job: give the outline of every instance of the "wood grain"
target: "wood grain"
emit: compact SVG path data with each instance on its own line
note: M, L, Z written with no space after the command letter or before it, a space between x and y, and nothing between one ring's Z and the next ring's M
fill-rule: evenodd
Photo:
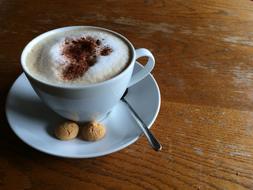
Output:
M213 189L217 190L246 189L253 189L253 53L253 2L249 0L187 0L172 0L116 1L112 0L102 1L64 1L56 0L52 1L0 0L0 93L1 117L0 140L0 189L98 189L134 189L138 190L161 189ZM153 73L160 87L162 98L161 110L152 130L162 143L164 148L161 152L154 152L147 143L146 139L142 137L134 144L123 150L107 156L93 159L65 159L49 156L36 151L24 144L11 132L4 115L4 106L7 93L12 83L22 71L19 62L21 52L24 46L35 36L51 29L70 25L95 25L111 29L124 34L137 47L145 47L151 50L156 58L156 66Z

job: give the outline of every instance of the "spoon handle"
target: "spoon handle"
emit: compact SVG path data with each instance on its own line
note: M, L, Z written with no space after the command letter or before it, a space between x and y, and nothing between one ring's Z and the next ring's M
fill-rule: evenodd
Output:
M139 125L146 136L150 144L154 150L159 151L162 149L162 146L152 133L148 128L144 122L139 116L129 103L123 98L121 100L126 104L131 111L132 114L137 121L138 121Z

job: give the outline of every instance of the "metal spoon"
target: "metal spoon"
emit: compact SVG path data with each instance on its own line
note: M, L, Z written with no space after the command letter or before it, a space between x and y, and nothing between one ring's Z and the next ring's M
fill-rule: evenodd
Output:
M121 98L122 101L127 105L131 112L133 117L138 121L139 122L137 122L142 130L146 136L150 144L154 150L159 151L162 149L162 145L159 142L151 132L148 128L146 124L144 122L139 116L129 103L128 103L124 97L127 95L128 91L128 89L126 89L126 90Z

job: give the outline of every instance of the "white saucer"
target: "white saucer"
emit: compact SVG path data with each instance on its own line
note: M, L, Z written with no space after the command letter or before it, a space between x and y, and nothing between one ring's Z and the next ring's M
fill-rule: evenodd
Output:
M74 158L87 158L96 157L109 154L120 150L135 142L142 133L136 122L132 117L126 105L122 102L115 106L113 110L106 119L101 122L105 124L107 132L106 135L101 141L91 142L84 141L78 138L70 141L60 141L53 136L53 128L59 123L65 120L59 116L44 105L31 87L25 75L22 73L14 83L8 95L6 106L6 111L7 119L14 133L24 142L34 148L45 153L56 156ZM157 117L160 107L160 94L158 86L152 75L151 74L143 80L129 89L128 95L126 97L127 100L132 106L148 126L150 128ZM135 68L135 72L141 68L140 64L136 63Z

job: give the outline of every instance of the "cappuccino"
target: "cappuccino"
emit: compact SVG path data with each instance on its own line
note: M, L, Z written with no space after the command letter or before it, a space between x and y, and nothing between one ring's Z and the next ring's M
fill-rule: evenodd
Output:
M32 46L26 58L26 66L29 73L36 78L47 83L62 85L77 85L98 83L112 78L123 71L131 61L130 49L127 43L124 39L111 32L93 28L80 28L64 31L60 31L46 37L38 43Z

